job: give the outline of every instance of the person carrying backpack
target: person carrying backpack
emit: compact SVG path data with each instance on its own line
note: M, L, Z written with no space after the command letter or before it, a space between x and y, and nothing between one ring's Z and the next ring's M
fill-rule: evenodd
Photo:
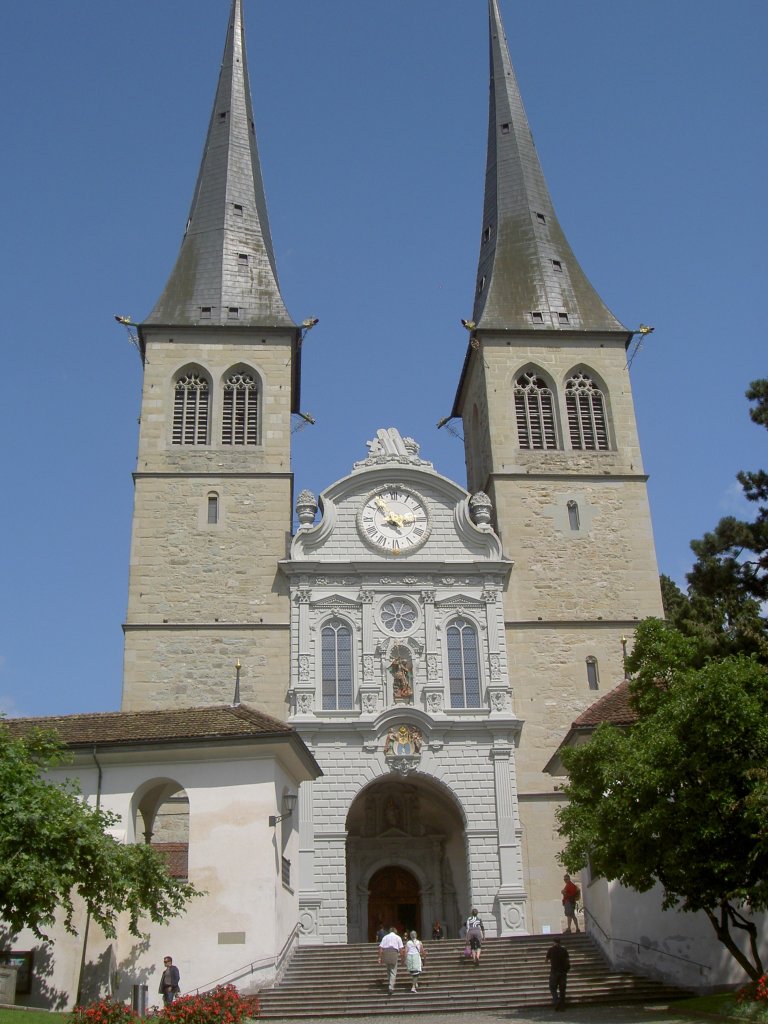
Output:
M567 932L571 933L572 929L572 925L575 925L575 930L578 934L580 931L576 917L576 903L580 899L581 893L579 887L573 883L569 874L564 874L564 880L565 884L561 892L564 911L567 923Z

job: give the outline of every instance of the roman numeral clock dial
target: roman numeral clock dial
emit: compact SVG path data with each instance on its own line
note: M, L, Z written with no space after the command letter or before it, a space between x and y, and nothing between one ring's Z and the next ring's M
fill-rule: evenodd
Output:
M358 515L357 523L360 536L366 544L378 553L393 557L409 554L421 547L428 538L430 530L429 515L425 501L409 489L396 485L386 485L367 496Z

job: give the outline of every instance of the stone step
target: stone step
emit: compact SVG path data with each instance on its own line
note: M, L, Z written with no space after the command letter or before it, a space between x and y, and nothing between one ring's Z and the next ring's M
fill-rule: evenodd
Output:
M378 950L374 943L349 945L299 947L280 985L260 992L262 1019L455 1012L549 1005L548 968L544 958L552 936L527 936L504 939L489 939L484 943L481 962L478 967L463 956L464 943L458 940L426 943L427 957L418 993L410 993L411 979L401 965L394 994L387 994L384 970L378 963ZM568 985L568 1001L574 1003L668 1001L689 994L639 976L609 970L599 950L583 934L565 937L572 964Z

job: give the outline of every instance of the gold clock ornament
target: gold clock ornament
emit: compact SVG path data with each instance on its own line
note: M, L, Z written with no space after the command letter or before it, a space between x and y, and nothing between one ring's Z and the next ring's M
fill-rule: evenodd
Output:
M410 554L420 548L428 538L431 527L427 506L423 499L408 488L398 485L386 485L371 493L365 500L359 513L357 522L360 535L367 545L379 553L393 557Z

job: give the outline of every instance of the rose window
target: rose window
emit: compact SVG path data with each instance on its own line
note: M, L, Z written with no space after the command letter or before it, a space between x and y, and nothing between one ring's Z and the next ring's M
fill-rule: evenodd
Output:
M411 604L403 600L397 599L392 599L385 602L381 608L381 620L385 628L390 632L397 635L409 632L415 625L417 618L417 612Z

